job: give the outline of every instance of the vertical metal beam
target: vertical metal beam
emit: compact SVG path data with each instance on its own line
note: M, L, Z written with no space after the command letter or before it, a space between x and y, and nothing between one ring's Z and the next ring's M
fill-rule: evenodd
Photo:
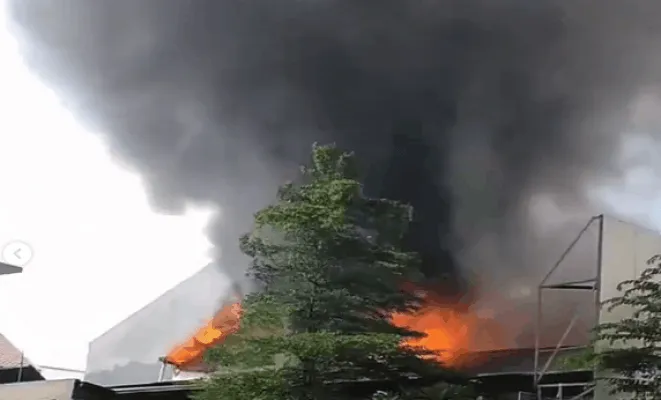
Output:
M602 264L603 262L603 251L604 229L604 216L603 214L599 216L598 231L596 277L594 287L594 321L593 325L596 329L600 323L601 303ZM597 369L598 369L596 364L592 366L593 378L596 380L598 372ZM596 351L596 343L589 343L593 346L592 351Z
M537 375L539 367L540 348L541 342L540 335L541 337L542 313L542 302L543 288L541 284L537 291L537 313L535 325L535 345L534 360L533 383L533 387L537 387L538 380Z
M160 359L161 363L161 367L159 372L158 381L158 382L162 382L164 378L165 374L165 370L167 365L165 358L162 358Z
M600 298L601 290L601 281L603 254L603 247L604 215L599 216L598 231L597 254L596 276L595 280L594 289L595 315L594 316L594 326L598 325L600 321L600 315L601 303Z
M603 221L603 215L592 217L565 250L557 261L544 277L538 286L537 301L537 316L535 324L535 347L534 360L533 383L534 387L537 388L538 400L541 396L538 385L538 375L541 342L542 310L543 289L545 288L547 282L556 270L563 262L579 241L585 232L589 229L593 222L599 220L598 262L597 262L599 271L597 272L598 276L594 286L595 288L599 287L599 282L601 271L601 264ZM597 299L600 296L596 295Z
M24 352L22 349L21 352L20 364L17 378L17 382L21 382L22 380L23 371L25 359L24 356Z

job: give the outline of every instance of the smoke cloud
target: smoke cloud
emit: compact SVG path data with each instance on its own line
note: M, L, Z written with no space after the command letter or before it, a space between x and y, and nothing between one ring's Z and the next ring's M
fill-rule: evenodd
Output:
M625 171L615 160L623 140L649 110L634 110L642 95L649 99L661 94L660 43L661 25L656 24L661 4L607 0L593 1L381 0L376 3L334 0L194 0L115 0L111 1L67 0L32 2L13 0L11 10L25 58L32 69L57 91L80 120L104 135L118 156L142 174L156 207L178 213L188 201L217 205L222 213L209 229L210 238L222 252L220 263L233 279L241 279L247 264L238 253L237 237L249 229L253 212L273 199L276 186L293 175L314 141L331 142L356 151L366 170L366 189L372 195L392 197L412 204L417 210L409 246L422 253L429 278L475 274L481 284L538 276L551 262L530 262L549 244L539 238L557 238L556 215L588 215L596 212L588 199L591 188L618 183ZM552 254L556 257L571 239L562 235Z

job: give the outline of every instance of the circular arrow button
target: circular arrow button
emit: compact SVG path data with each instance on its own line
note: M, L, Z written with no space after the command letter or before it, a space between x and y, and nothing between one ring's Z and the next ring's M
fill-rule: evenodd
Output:
M26 265L32 258L33 254L31 247L27 244L23 242L19 241L14 241L5 245L2 251L2 257L4 262L15 266L22 267Z

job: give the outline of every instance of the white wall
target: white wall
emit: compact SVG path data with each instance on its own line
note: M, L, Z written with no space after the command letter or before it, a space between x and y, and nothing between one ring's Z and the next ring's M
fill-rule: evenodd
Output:
M617 285L624 280L635 279L648 267L647 262L652 256L661 253L661 234L611 217L604 217L602 255L600 281L601 285L600 296L600 302L618 296ZM600 313L600 322L610 322L619 320L630 315L630 310L621 309L610 312L603 308Z
M624 280L636 279L648 267L647 262L652 256L661 253L661 234L657 232L634 225L630 223L606 216L603 223L603 230L602 253L600 280L600 302L619 296L617 285ZM616 322L631 315L632 309L624 307L619 307L610 312L607 308L601 308L599 316L599 323ZM597 385L597 399L607 399L606 390L602 385Z

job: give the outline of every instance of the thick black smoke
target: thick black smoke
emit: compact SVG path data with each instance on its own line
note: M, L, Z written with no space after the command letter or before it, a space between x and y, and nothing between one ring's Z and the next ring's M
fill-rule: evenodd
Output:
M365 164L368 192L410 202L418 212L409 243L423 254L430 277L466 266L492 272L488 276L529 275L530 255L524 251L537 229L531 219L531 199L543 193L568 210L591 210L584 199L588 188L617 179L622 172L614 160L623 135L630 127L630 107L643 92L655 94L661 80L658 59L661 28L656 22L661 6L658 2L510 0L382 0L373 2L342 0L123 0L101 1L79 0L35 1L14 0L12 16L21 35L24 54L30 66L58 91L82 120L104 133L115 151L143 174L156 204L175 213L188 201L217 203L223 214L210 229L211 240L222 250L222 265L236 278L243 273L245 262L237 255L237 236L249 228L252 213L272 199L276 185L293 175L314 141L333 142L356 151Z

